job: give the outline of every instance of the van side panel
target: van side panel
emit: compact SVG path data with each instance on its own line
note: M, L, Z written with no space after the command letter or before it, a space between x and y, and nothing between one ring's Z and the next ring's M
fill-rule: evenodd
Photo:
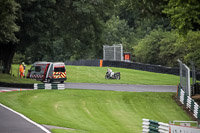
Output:
M46 79L46 77L48 70L50 64L47 64L44 71L42 80L45 81Z
M45 79L45 73L44 75L47 65L50 64L45 62L39 63L38 62L33 64L34 70L31 71L30 78L35 79L40 81L44 81L42 80Z

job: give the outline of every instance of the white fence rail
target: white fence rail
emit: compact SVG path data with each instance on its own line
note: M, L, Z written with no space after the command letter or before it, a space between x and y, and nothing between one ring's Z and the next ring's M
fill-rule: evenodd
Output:
M63 84L49 84L45 83L47 84L34 84L34 89L45 89L49 90L54 89L62 90L65 89L65 85Z
M190 96L186 94L180 85L179 84L178 91L178 97L181 103L188 109L193 113L194 117L198 119L200 122L200 107Z
M151 132L158 133L169 133L169 124L161 122L159 122L147 119L143 119L143 121L142 126L143 124L142 128L143 127L142 133L147 133Z

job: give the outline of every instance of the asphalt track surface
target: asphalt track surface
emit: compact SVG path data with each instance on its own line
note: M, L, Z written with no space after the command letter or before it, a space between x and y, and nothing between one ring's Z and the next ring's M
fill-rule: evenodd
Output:
M176 86L164 85L137 85L121 84L103 84L87 83L65 83L65 88L79 89L83 89L98 90L102 90L119 91L136 92L175 92L177 91L177 87Z
M21 114L0 104L0 133L51 133L47 129L36 123L27 118ZM176 86L170 86L164 85L166 86L152 85L138 85L118 84L100 84L82 83L65 83L65 88L76 89L81 89L98 90L117 91L137 92L176 92ZM5 90L11 90L20 89L18 88L4 87L0 87L0 91ZM5 92L1 92L1 93L5 93ZM6 93L10 93L8 92L6 92Z
M1 104L0 105L0 133L50 133L50 131L49 131L40 125L32 121L26 117L21 114L20 114L9 108Z

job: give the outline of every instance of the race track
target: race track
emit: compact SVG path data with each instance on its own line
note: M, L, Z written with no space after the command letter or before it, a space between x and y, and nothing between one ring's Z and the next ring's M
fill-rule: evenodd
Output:
M136 85L120 84L103 84L87 83L65 83L65 88L79 89L83 89L98 90L102 90L119 91L136 92L175 92L177 91L177 87L176 86L162 85Z
M176 86L170 86L164 85L166 86L154 85L138 85L118 84L104 84L86 83L65 83L65 88L70 89L82 89L97 90L116 91L138 92L176 92ZM44 128L44 130L42 130L41 127L35 126L38 124L32 124L35 122L29 122L18 114L13 111L12 111L6 107L2 107L5 105L0 105L0 119L1 117L0 124L0 132L7 133L15 132L16 133L28 133L26 132L33 133L49 133L49 131L43 127L42 128ZM32 90L28 88L24 89L8 87L0 87L0 92L2 93L10 91L15 91Z

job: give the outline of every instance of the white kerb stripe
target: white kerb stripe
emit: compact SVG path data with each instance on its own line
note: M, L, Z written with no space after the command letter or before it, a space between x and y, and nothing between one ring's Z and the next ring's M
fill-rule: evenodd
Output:
M0 103L0 107L1 106L7 109L20 116L24 119L31 123L35 125L41 129L45 132L47 133L51 133L51 132L42 126L31 120L22 114L18 112L17 112L10 108Z

